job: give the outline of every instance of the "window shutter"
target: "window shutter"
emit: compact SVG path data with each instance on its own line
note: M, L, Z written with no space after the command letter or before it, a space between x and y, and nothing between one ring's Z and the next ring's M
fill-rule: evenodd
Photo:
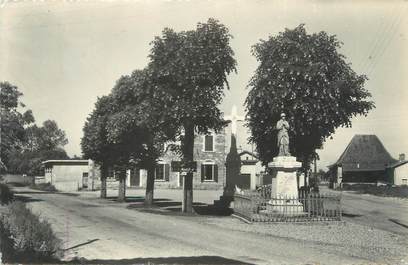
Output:
M218 166L216 163L214 166L214 181L217 182L218 182Z
M169 179L170 169L169 164L165 164L164 172L165 171L164 173L165 175L165 181L169 181Z
M201 164L201 182L204 182L205 176L204 168L205 168L204 164Z

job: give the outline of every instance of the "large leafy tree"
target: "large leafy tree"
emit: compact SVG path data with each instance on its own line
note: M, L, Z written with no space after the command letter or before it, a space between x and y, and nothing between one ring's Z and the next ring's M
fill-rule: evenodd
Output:
M345 56L338 51L342 44L336 37L323 32L307 34L303 24L291 30L287 29L275 36L270 36L268 40L264 40L253 46L252 52L258 61L259 65L249 84L250 90L246 99L248 125L252 133L250 141L256 144L261 160L266 163L279 153L276 143L277 132L275 126L280 117L281 112L285 112L290 124L291 153L301 159L305 168L309 167L311 160L317 156L315 150L322 147L324 140L332 135L339 126L351 127L351 117L358 115L366 115L375 105L369 99L371 95L364 87L366 76L356 74L351 67L345 60Z
M92 159L100 166L101 172L101 197L106 199L106 180L108 173L108 169L114 166L117 161L117 147L108 142L107 124L110 116L114 109L113 99L111 95L98 98L94 109L87 119L83 128L83 136L81 139L81 146L84 158L88 159Z
M162 108L166 110L165 120L179 128L179 136L183 130L185 135L181 137L183 161L189 165L193 160L194 137L195 133L207 133L209 129L220 130L224 125L221 112L218 107L222 99L224 86L227 82L227 75L236 70L236 64L230 44L231 36L227 27L212 18L205 23L198 23L195 30L176 32L169 28L164 29L161 36L154 39L151 50L149 67L153 81L157 88L156 94L162 94ZM193 192L193 175L190 171L185 177L183 188L183 212L192 212Z
M45 120L40 128L34 124L26 128L25 129L25 137L22 146L22 150L18 150L14 149L10 154L9 163L9 172L20 174L37 175L41 175L43 172L41 162L50 159L68 159L69 157L63 148L68 142L65 132L59 128L57 123L52 120Z
M31 110L27 110L21 114L19 108L22 109L26 106L19 100L23 94L19 91L17 87L7 82L0 82L0 170L6 170L9 159L11 153L22 150L25 139L25 127L34 122L34 118L32 114Z
M107 125L108 135L108 139L111 143L120 144L127 148L121 151L126 152L131 164L128 166L147 169L147 182L146 189L145 204L149 206L153 203L154 180L156 160L163 154L163 145L165 141L174 140L174 134L175 130L173 125L166 123L163 119L163 109L160 103L162 98L158 96L149 76L149 69L135 71L129 76L123 76L112 90L112 95L116 109L115 113L111 117Z

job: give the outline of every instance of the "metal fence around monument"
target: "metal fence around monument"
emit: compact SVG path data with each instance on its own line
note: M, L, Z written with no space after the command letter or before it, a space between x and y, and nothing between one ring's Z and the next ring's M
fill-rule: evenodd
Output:
M261 187L258 191L246 190L242 190L238 193L234 193L234 214L251 222L303 222L326 221L340 221L342 216L341 201L341 195L333 195L308 192L300 192L298 197L282 197L272 198L270 185Z

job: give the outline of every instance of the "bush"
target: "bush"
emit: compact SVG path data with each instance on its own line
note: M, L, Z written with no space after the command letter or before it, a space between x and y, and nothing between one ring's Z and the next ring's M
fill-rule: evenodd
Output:
M55 192L59 191L55 188L55 186L48 182L46 183L32 184L31 183L30 188L39 190L44 191L51 192Z
M3 262L33 262L56 261L60 250L61 242L55 235L50 225L46 220L42 220L29 209L21 202L16 201L8 205L6 212L1 216L0 223L1 247L1 251L3 254Z
M361 184L356 184L354 185L343 185L342 191L343 190L347 190L356 191L361 193L377 195L378 196L382 196L387 197L385 196L393 197L408 198L408 186L394 186L388 185L380 186Z
M0 184L0 204L2 205L7 204L12 201L14 197L13 193L10 189L8 185L1 183Z

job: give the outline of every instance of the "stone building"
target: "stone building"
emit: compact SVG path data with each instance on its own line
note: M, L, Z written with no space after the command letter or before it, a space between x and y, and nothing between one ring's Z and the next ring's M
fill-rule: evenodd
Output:
M226 146L225 129L219 133L212 133L208 135L196 135L194 143L194 159L197 163L197 168L193 175L193 189L223 189L226 179L225 159L226 155ZM182 188L183 180L179 172L173 171L171 165L173 162L182 160L179 155L169 151L160 158L157 162L155 173L155 188L159 189L172 188ZM126 183L127 187L142 188L146 188L147 170L135 168L127 171L127 178ZM113 171L111 171L107 180L107 188L117 188L118 184Z

